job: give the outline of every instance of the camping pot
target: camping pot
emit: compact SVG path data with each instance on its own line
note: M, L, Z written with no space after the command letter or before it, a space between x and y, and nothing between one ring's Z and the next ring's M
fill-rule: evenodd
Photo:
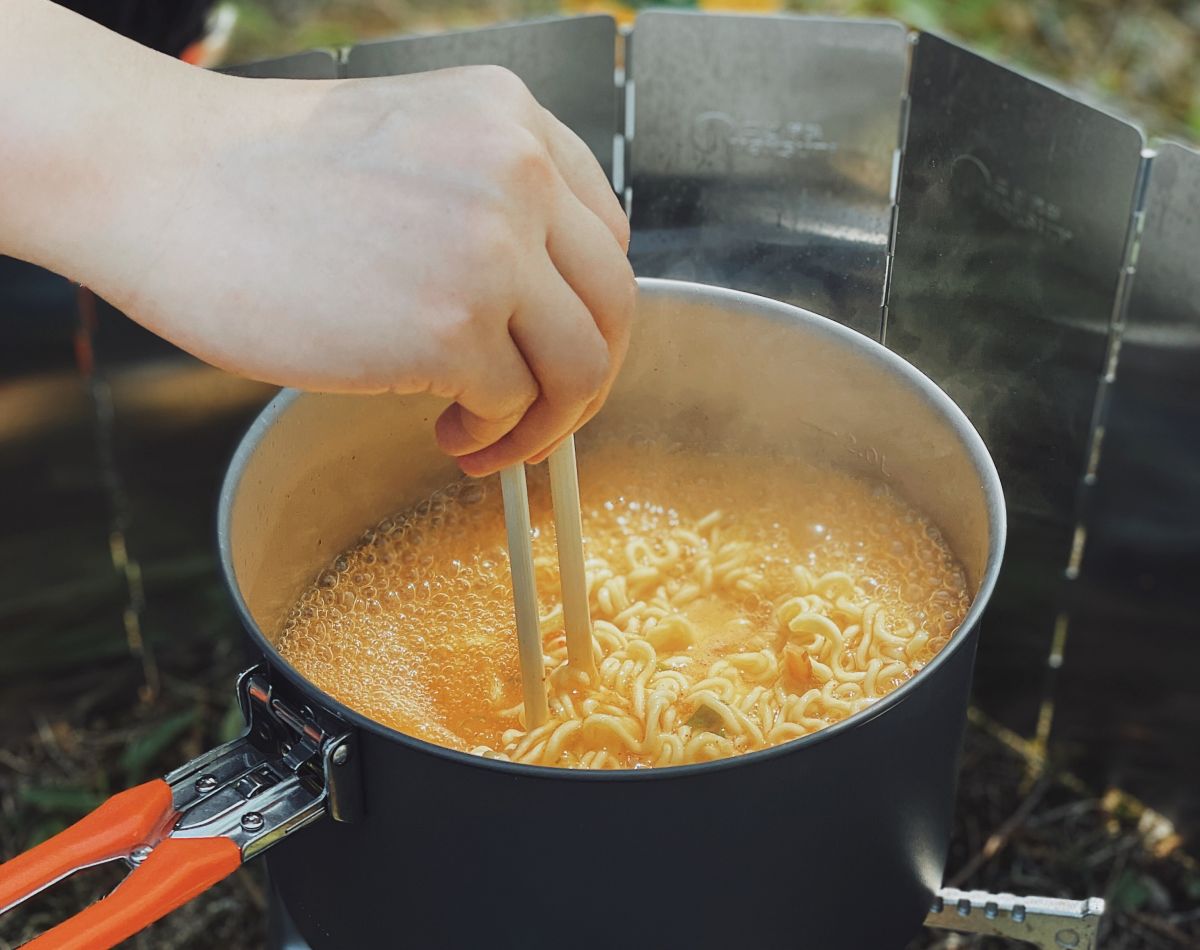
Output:
M1004 502L995 468L979 436L949 398L914 368L872 340L812 313L745 293L665 280L642 280L630 354L606 407L577 437L585 467L589 444L616 438L662 439L711 451L804 458L884 480L938 525L965 569L975 600L957 635L921 673L882 700L843 722L781 746L717 762L654 770L591 772L512 764L440 748L368 720L309 683L275 652L273 642L288 609L319 572L367 528L458 476L454 463L437 451L430 430L444 403L430 397L356 397L283 392L260 414L232 460L221 496L218 532L223 571L260 661L238 683L248 734L154 783L126 792L142 817L126 823L89 819L112 855L130 858L136 869L114 894L78 915L106 940L142 926L265 849L272 881L298 930L314 949L397 946L453 948L626 947L899 948L919 929L942 878L951 828L956 776L979 624L999 569L1005 534ZM51 841L0 868L0 909L13 901L5 871L58 876ZM103 848L74 840L76 858L96 859Z

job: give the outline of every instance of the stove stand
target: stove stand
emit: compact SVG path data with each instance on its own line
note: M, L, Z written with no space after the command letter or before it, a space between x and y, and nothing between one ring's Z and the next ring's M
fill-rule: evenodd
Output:
M925 922L928 927L953 931L997 936L1024 941L1042 950L1096 950L1100 922L1106 903L1098 897L1080 901L1042 897L1020 897L1010 894L995 894L983 891L963 891L948 887L941 889Z

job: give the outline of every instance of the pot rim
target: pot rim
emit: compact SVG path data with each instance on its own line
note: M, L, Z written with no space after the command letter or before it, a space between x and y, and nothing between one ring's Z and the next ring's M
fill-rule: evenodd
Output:
M969 610L949 643L914 677L866 709L818 731L769 748L702 763L656 768L605 770L570 769L501 761L443 747L377 722L347 706L300 674L275 648L252 618L233 571L230 529L233 503L243 472L265 434L288 407L306 392L284 388L258 415L237 446L223 480L218 506L217 539L221 572L242 622L255 645L294 687L318 697L321 706L339 718L390 741L467 766L493 770L502 774L568 781L661 781L757 764L779 756L795 754L861 726L901 704L962 649L972 629L976 627L994 589L1001 566L1006 536L1006 507L998 473L983 440L961 409L931 379L882 344L817 313L752 293L685 281L638 277L639 293L705 303L723 301L753 310L772 320L805 323L808 331L864 350L863 354L883 371L898 376L951 424L981 480L986 503L989 532L988 554L980 584Z

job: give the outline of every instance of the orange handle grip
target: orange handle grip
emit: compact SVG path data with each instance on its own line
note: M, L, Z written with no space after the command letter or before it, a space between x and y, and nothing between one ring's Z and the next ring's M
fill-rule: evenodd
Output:
M237 869L241 863L241 849L229 838L174 839L168 837L108 896L26 944L22 950L107 950L193 898Z
M145 843L162 828L172 811L171 789L163 779L157 779L113 796L75 824L30 850L0 865L0 912L78 869L126 855L135 847Z
M0 866L0 912L80 868L125 855L142 843L154 847L148 857L108 896L25 945L26 950L99 950L113 946L191 899L241 866L241 848L227 838L167 839L156 845L156 839L174 813L170 786L160 778L117 794L56 836Z

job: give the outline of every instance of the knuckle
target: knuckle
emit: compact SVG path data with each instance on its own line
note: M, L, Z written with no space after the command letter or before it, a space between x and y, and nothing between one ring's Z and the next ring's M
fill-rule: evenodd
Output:
M474 77L491 96L500 96L512 99L524 104L533 98L526 84L512 71L502 66L489 64L470 67Z
M541 187L548 183L554 174L555 168L548 151L542 143L528 130L518 129L511 137L506 150L501 160L509 177L519 184Z

